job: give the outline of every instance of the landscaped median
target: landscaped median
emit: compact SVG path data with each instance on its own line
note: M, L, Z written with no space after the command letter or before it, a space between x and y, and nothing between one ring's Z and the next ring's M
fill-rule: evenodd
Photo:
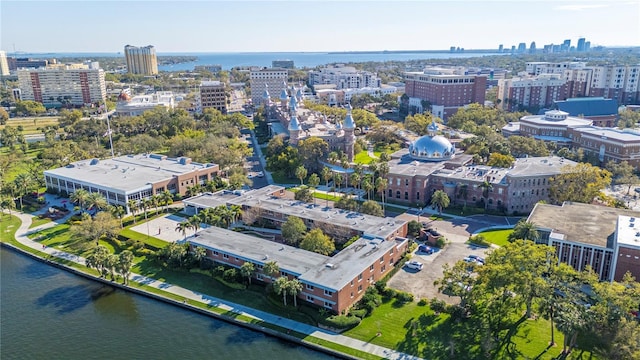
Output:
M382 359L382 357L321 338L292 330L251 316L235 310L229 309L225 305L216 306L184 296L131 280L128 286L99 277L99 273L78 263L56 257L28 246L19 242L15 239L15 234L21 223L18 217L12 215L8 221L6 215L2 219L3 226L0 238L2 245L25 254L39 260L73 273L102 283L163 301L199 312L203 314L258 331L322 351L338 357L360 359ZM132 274L134 280L138 274Z

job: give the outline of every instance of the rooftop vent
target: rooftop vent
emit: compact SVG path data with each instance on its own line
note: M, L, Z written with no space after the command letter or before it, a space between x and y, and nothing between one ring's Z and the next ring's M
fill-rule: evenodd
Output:
M325 264L326 267L330 269L335 269L336 267L336 265L332 263L329 263Z
M270 257L268 255L264 255L263 258L263 260L266 260Z
M630 221L632 224L635 220L635 218L633 217L632 218L631 216Z

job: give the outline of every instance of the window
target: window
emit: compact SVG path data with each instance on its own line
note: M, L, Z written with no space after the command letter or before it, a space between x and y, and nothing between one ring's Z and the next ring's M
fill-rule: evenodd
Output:
M324 307L331 309L332 308L332 304L330 302L326 302L325 300L324 305Z
M351 299L352 298L354 297L354 293L352 291L350 294Z
M333 295L333 291L327 290L325 288L324 293L324 295L331 296Z
M406 200L410 199L409 198L408 192L405 192L404 195L404 199Z
M262 280L263 279L263 275L259 273L257 275L256 273L256 277L258 280Z
M383 263L384 261L384 257L383 255L380 259L380 263Z
M359 274L358 279L358 281L361 281L363 277L362 274Z
M227 254L223 254L223 258L225 259L229 259L229 256Z
M306 289L310 290L314 290L314 286L307 284L306 285Z
M314 298L311 296L307 295L306 298L306 300L310 302L314 302Z
M358 290L358 292L361 292L362 290L362 285L359 285Z

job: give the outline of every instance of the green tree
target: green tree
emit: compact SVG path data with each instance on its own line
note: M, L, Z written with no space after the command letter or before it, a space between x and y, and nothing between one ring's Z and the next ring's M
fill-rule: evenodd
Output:
M520 219L514 228L513 232L509 234L508 239L511 243L512 242L519 239L526 240L530 240L536 242L540 237L535 224L524 219Z
M384 212L385 196L385 191L388 185L388 182L386 178L378 177L375 182L375 189L380 193L382 201L383 210Z
M465 309L471 296L471 292L476 283L476 278L472 273L468 271L469 265L462 261L458 261L452 266L448 264L443 264L443 278L438 280L434 281L434 285L438 287L438 291L451 296L455 296L460 298L459 306Z
M293 278L287 282L286 289L288 294L292 296L294 301L294 306L297 307L297 296L302 290L303 289L302 284L297 278Z
M15 187L18 192L19 197L20 201L20 209L23 210L23 198L31 192L34 188L35 182L32 176L28 173L23 172L18 174L14 180Z
M135 212L139 209L139 204L136 200L130 199L132 200L128 200L127 205L133 217L134 223L135 224L136 222Z
M286 307L287 303L288 285L289 281L288 278L284 276L280 277L278 277L273 283L273 288L275 293L283 296L283 302Z
M165 190L160 194L160 198L162 202L162 203L165 207L165 212L168 212L169 205L173 203L173 196L170 191L166 190Z
M301 186L305 184L303 182L307 175L307 169L303 166L302 165L297 168L296 167L295 175L300 181L301 182Z
M555 204L560 204L566 201L571 201L585 203L591 203L596 196L600 193L600 191L610 185L611 181L611 173L604 169L599 168L587 163L579 163L574 166L569 165L562 168L562 173L554 177L549 180L549 193L550 201Z
M299 217L293 216L289 216L286 222L282 224L281 230L283 239L289 244L296 246L298 245L305 235L307 228L303 221Z
M324 255L330 255L335 249L335 245L332 239L328 236L323 233L321 229L315 228L310 231L305 235L300 243L300 248L308 251L312 251Z
M361 205L360 211L363 212L361 213L382 217L384 217L384 212L381 206L376 201L368 200Z
M96 269L99 273L101 278L106 275L105 268L108 256L110 255L108 250L105 246L99 245L93 249L90 255L85 258L85 264L87 267Z
M421 223L415 220L412 220L408 222L407 227L407 231L409 235L415 237L415 238L419 237L421 229L423 228Z
M269 261L264 264L263 269L263 273L267 276L272 280L278 275L280 274L280 269L276 261Z
M183 220L185 221L179 222L176 226L175 231L179 232L183 235L185 240L186 240L186 235L187 231L191 228L191 223L187 220Z
M247 278L248 280L249 285L251 285L251 280L255 271L255 266L250 262L244 262L242 266L240 267L239 271L242 276Z
M16 104L15 109L18 114L22 114L31 116L35 116L46 112L44 105L38 102L29 100L23 101L17 101Z
M424 135L428 133L428 126L434 121L438 122L442 122L441 120L430 113L423 114L410 115L405 118L404 125L405 129L412 131L419 135Z
M87 197L86 203L87 209L93 209L97 212L105 209L108 207L108 203L105 197L101 194L97 192L93 192L95 193L90 193Z
M314 173L309 177L308 184L313 190L313 200L315 206L315 192L320 182L320 179L316 173Z
M312 137L300 141L298 145L298 152L302 165L310 172L316 172L320 170L321 160L326 159L329 152L329 146L326 141L318 137Z
M440 190L436 190L432 195L431 200L431 205L437 207L439 215L440 214L441 215L443 209L448 207L450 203L450 200L448 196L444 191Z
M483 183L478 186L482 189L482 195L484 203L484 205L485 211L488 207L489 199L489 194L492 190L493 189L493 185L487 180L486 179Z
M0 125L5 125L9 118L9 114L8 113L5 109L4 107L0 107Z
M121 229L123 226L123 218L126 213L126 211L124 207L120 205L113 205L109 206L109 211L114 217L119 219Z
M489 166L499 167L504 168L508 168L512 166L515 162L515 158L513 156L509 155L505 155L498 153L495 152L490 154L489 159L486 165Z
M118 263L117 267L118 271L123 277L123 284L127 285L129 281L129 276L131 272L131 268L133 264L134 257L133 253L129 250L123 250L118 256Z
M94 217L86 216L81 220L79 224L73 225L71 227L71 231L73 235L88 240L95 241L98 246L99 242L99 239L105 236L116 236L120 230L120 225L117 219L115 219L109 212L99 212Z
M364 178L364 179L362 182L362 188L367 194L367 198L369 201L371 197L370 195L374 188L374 186L371 181L371 178L368 176Z
M464 207L468 206L467 205L468 191L468 184L461 184L458 188L457 196L458 198L462 198L464 201Z

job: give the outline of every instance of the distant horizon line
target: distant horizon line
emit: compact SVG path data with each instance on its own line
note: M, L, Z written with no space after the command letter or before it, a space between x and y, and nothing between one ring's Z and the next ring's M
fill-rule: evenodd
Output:
M347 54L362 53L418 53L423 52L427 53L442 52L446 53L467 52L498 52L499 48L461 48L461 51L452 51L450 49L414 49L392 50L324 50L302 51L177 51L157 52L157 54L248 54L271 53L290 53L294 54L311 53ZM124 47L122 51L19 51L5 51L7 55L16 54L29 54L36 55L59 54L118 54L124 52ZM598 45L604 48L615 49L619 49L630 48L628 49L640 48L640 45L614 45L610 46ZM502 51L507 53L511 51L511 48L504 47ZM577 51L572 52L577 54Z

